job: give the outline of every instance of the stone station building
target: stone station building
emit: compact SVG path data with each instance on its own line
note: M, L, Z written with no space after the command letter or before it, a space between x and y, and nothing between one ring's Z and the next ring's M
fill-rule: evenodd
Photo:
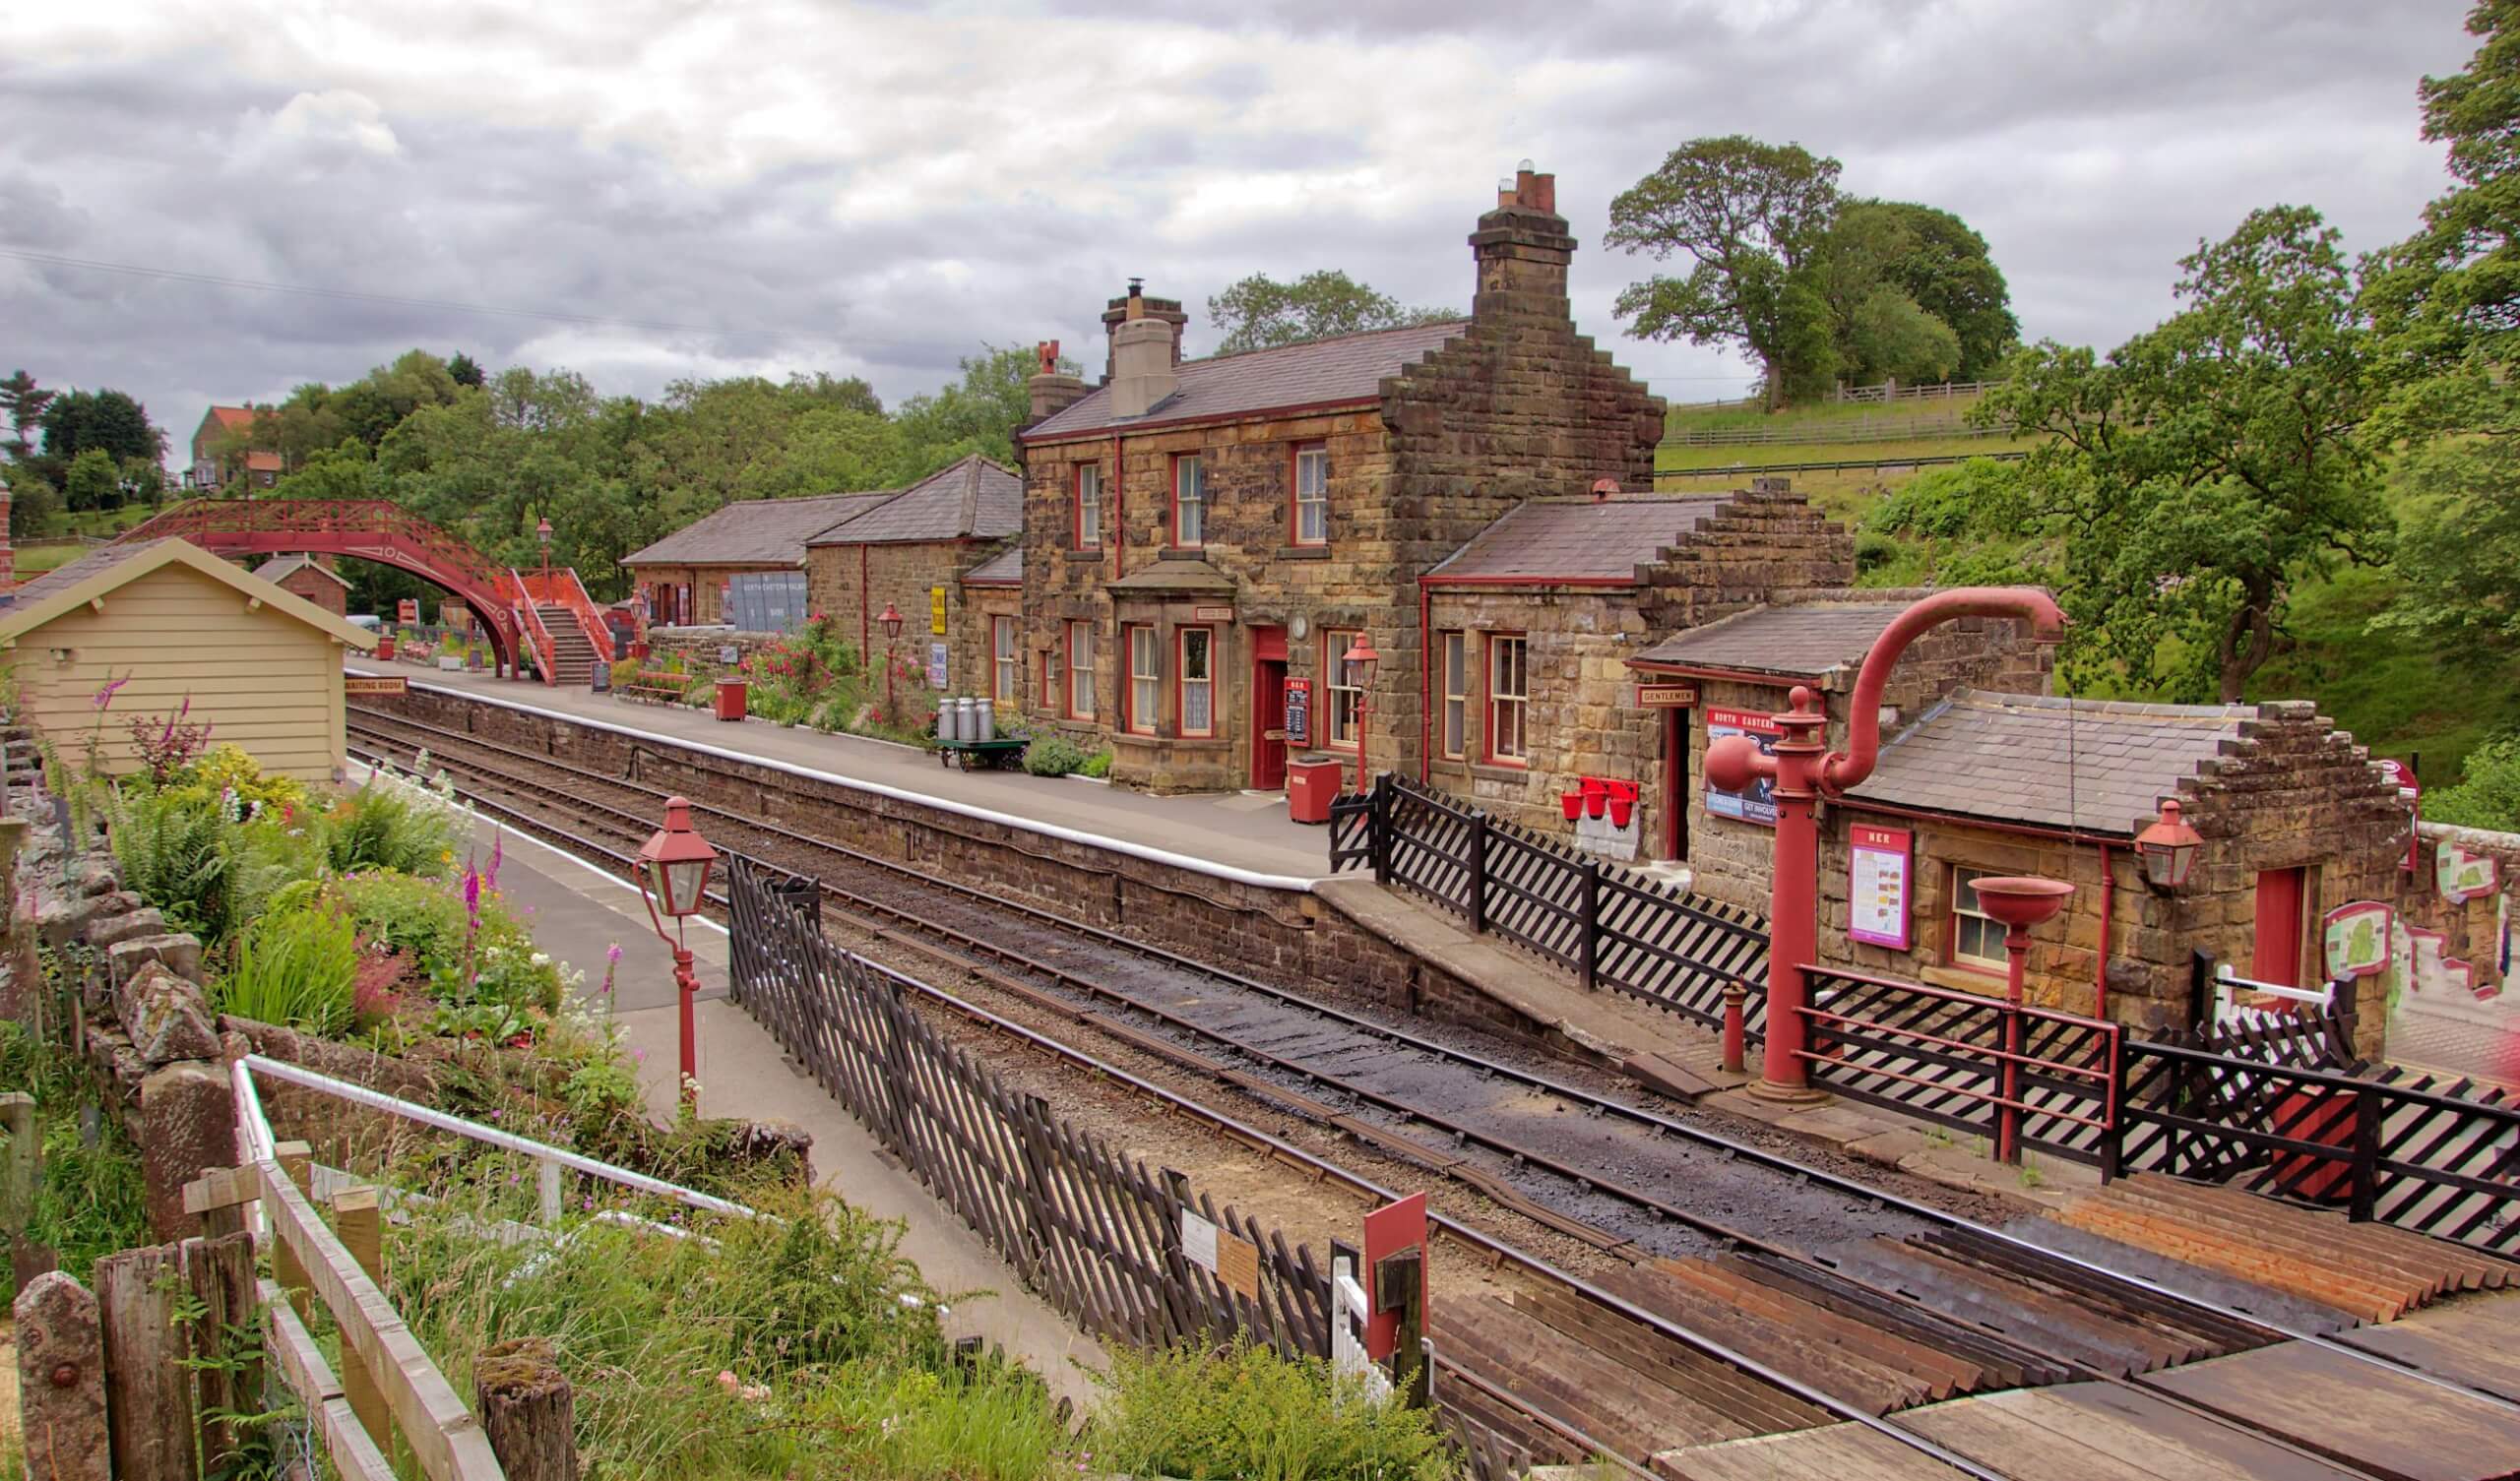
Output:
M1603 478L1649 489L1664 404L1574 328L1565 291L1574 241L1554 210L1553 177L1523 170L1470 236L1477 278L1471 318L1202 360L1181 360L1179 306L1133 290L1107 307L1109 377L1097 389L1047 370L1033 383L1040 418L1020 435L1026 470L1022 634L1028 719L1114 749L1113 780L1162 791L1279 786L1291 752L1323 750L1350 763L1352 783L1371 769L1420 770L1425 754L1418 680L1426 658L1417 580L1524 501L1583 492ZM1369 689L1342 656L1362 633L1380 655Z

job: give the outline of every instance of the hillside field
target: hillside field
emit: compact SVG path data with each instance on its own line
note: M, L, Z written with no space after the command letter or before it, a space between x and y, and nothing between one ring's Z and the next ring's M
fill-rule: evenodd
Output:
M2468 752L2496 732L2520 729L2520 674L2464 671L2398 634L2368 632L2367 621L2393 601L2399 589L2392 571L2350 568L2298 588L2287 624L2294 646L2260 670L2250 688L2249 699L2309 698L2379 757L2420 757L2419 774L2428 788L2453 783ZM1828 405L1770 414L1736 405L1671 408L1668 426L1674 435L1657 452L1658 489L1674 492L1708 492L1741 486L1758 463L1895 460L1900 457L1971 456L2031 445L2023 440L1920 431L1915 436L1879 437L1920 417L1965 412L1964 401L1897 407ZM1781 473L1834 518L1858 530L1873 504L1919 471L1893 463L1884 467ZM1939 554L1926 542L1902 539L1895 557L1861 574L1858 585L1882 586L1928 584ZM1737 434L1745 429L1774 434L1776 440L1752 444L1689 445L1678 438L1689 431ZM2158 698L2124 693L2113 698Z

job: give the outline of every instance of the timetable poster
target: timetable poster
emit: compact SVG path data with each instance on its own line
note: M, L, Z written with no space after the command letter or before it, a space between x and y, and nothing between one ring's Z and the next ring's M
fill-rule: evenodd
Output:
M1912 832L1857 824L1852 830L1849 939L1905 951L1911 946Z

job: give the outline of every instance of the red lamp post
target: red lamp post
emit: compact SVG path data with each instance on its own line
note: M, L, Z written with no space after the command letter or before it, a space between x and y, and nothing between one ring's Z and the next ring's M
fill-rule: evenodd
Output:
M2030 927L2056 915L2075 889L2070 884L2034 877L1979 878L1971 888L1985 914L2006 925L2007 978L2007 1011L2004 1033L2004 1058L2000 1078L2002 1103L1998 1106L1996 1149L1998 1159L2008 1163L2017 1160L2021 1104L2019 1076L2024 1037L2021 1015Z
M635 869L657 934L672 951L678 995L680 1095L685 1108L696 1113L697 1081L695 1001L698 984L691 954L683 940L683 922L701 908L717 853L691 826L689 802L679 796L666 801L663 826L639 849ZM666 935L662 918L675 920L674 935Z
M550 543L553 531L552 526L546 516L538 519L536 533L540 548L541 564L541 572L546 585L546 596L550 566Z
M894 604L889 601L878 620L887 637L886 663L886 718L888 723L899 723L895 712L895 646L905 621Z
M1354 665L1358 672L1358 711L1357 720L1358 791L1365 791L1369 785L1369 768L1367 762L1367 738L1370 694L1380 655L1371 646L1367 635L1360 630L1351 648L1342 654L1343 663Z
M1766 755L1749 735L1725 736L1709 746L1703 765L1704 778L1723 791L1744 791L1759 779L1771 781L1778 815L1773 855L1767 1027L1762 1080L1751 1091L1766 1098L1793 1101L1818 1099L1807 1083L1806 968L1816 957L1817 834L1812 808L1821 797L1841 795L1868 777L1877 760L1882 694L1890 671L1914 639L1936 625L1965 616L2008 616L2030 621L2034 642L2061 642L2065 617L2046 592L2032 587L1964 587L1938 592L1912 605L1889 625L1867 652L1849 706L1848 749L1831 753L1822 738L1827 721L1813 690L1799 685L1792 691L1790 710L1773 717L1784 735Z

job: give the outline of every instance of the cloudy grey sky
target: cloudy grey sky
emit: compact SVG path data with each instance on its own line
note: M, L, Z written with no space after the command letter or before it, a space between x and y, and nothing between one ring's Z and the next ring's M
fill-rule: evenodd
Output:
M276 399L300 380L346 381L413 343L498 365L573 366L606 392L654 393L673 377L818 370L866 376L889 401L938 384L976 347L1057 338L1099 362L1099 305L1133 274L1193 307L1241 275L1340 267L1412 303L1468 305L1467 231L1519 157L1552 171L1577 236L1577 317L1674 401L1739 394L1743 368L1715 351L1624 339L1607 305L1647 264L1598 249L1609 199L1689 137L1737 131L1836 154L1849 189L1952 209L1988 237L2028 335L2110 345L2166 313L2174 258L2262 203L2314 204L2362 250L2401 236L2444 182L2439 150L2418 138L2416 80L2464 65L2463 0L1241 0L1230 7L1057 0L1023 7L792 0L443 0L421 7L365 0L75 0L21 9L0 54L0 362L54 384L126 388L182 443L209 401ZM27 254L328 290L314 297L30 261ZM1216 339L1198 315L1191 350Z

